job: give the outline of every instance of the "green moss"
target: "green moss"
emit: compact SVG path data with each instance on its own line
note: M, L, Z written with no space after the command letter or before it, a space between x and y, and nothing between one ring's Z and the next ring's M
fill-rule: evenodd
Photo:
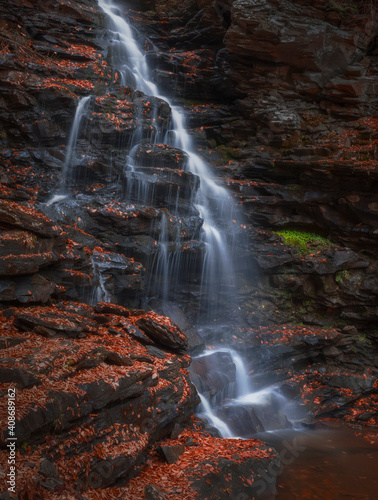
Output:
M222 145L215 148L222 156L223 159L228 161L229 160L233 160L237 158L237 154L234 148L229 147Z
M336 274L336 279L335 277L336 283L342 283L347 280L349 280L350 276L350 272L348 270L344 270L337 273Z
M184 105L189 106L195 106L200 105L207 104L207 102L203 100L197 99L190 99L184 98L180 100L182 101Z
M308 254L316 250L322 250L334 246L334 244L327 239L319 235L306 232L299 231L293 230L284 230L280 231L276 231L275 233L284 238L285 242L288 246L297 247L299 248L301 254L304 255Z
M356 14L360 13L358 8L353 0L330 0L327 5L326 9L328 10L326 11L335 11L341 14L341 15L348 14Z
M372 344L371 340L366 337L366 335L362 334L360 334L357 338L359 342L363 343L364 344L372 345Z

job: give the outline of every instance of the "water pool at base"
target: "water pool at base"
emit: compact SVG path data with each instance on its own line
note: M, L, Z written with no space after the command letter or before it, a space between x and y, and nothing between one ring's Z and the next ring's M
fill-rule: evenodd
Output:
M317 424L317 429L306 432L291 431L287 430L261 434L257 437L273 446L279 453L283 465L277 478L277 493L271 500L378 500L378 440L372 438L370 433L366 430L354 429L335 421L327 421ZM267 473L266 480L270 479Z

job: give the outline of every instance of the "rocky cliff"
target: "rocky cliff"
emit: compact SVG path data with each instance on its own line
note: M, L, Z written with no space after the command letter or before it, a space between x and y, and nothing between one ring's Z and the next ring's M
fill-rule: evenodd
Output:
M198 278L204 249L198 237L202 222L189 203L198 188L198 178L186 171L183 151L150 143L151 129L168 126L171 112L166 102L121 85L114 64L105 15L93 0L16 0L11 4L0 0L0 164L1 198L0 295L3 328L1 377L4 413L7 390L17 384L20 482L23 498L99 498L119 498L126 480L143 468L138 480L127 485L134 498L191 497L211 495L206 488L222 470L218 491L255 495L259 476L252 472L278 463L275 451L254 440L224 444L206 434L191 417L198 400L186 370L190 361L184 349L200 349L201 341L190 324L202 311L195 298L201 293ZM330 414L376 426L376 324L378 312L377 243L378 200L376 195L378 134L377 109L378 22L375 2L280 0L142 0L119 3L135 29L159 87L183 108L199 153L211 163L218 181L229 187L245 218L236 230L242 235L237 262L238 290L241 318L232 334L228 327L202 332L207 341L222 340L246 351L258 384L269 379L321 417ZM183 256L183 266L194 262L192 279L171 291L175 306L163 308L149 276L164 226L171 253ZM144 142L132 156L141 173L149 175L147 192L135 194L139 175L124 170L124 158L136 130ZM73 158L67 161L70 133L78 104L87 99ZM51 203L51 198L63 181L69 185L73 198ZM221 321L235 319L239 313L224 300ZM169 481L165 463L177 461ZM181 329L164 315L151 312L151 306L174 319ZM6 468L6 452L1 452L2 475ZM242 489L236 475L246 476ZM142 467L149 453L149 467Z

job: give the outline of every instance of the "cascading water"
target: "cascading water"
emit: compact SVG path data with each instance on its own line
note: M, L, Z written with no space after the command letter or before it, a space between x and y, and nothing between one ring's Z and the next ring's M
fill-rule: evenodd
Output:
M230 438L234 437L231 431L225 422L224 422L219 418L215 415L209 403L203 395L199 393L199 395L204 412L204 416L218 431L223 438Z
M194 383L199 382L198 386L204 390L205 394L200 394L201 403L200 410L200 415L207 420L209 426L216 427L221 437L249 437L258 432L290 427L290 423L286 417L288 401L273 385L260 390L253 390L245 363L240 355L233 350L221 347L216 349L206 350L194 359L191 369L192 376ZM204 371L206 371L205 378L201 381Z
M93 289L93 295L89 301L91 305L95 305L99 302L104 302L108 303L111 302L111 297L106 287L106 279L105 275L106 269L106 264L96 261L95 257L91 256L91 261L94 277L97 284Z
M219 308L219 297L223 294L228 294L228 301L230 305L235 293L230 293L234 285L234 273L229 241L234 231L235 207L227 191L215 182L208 166L195 152L191 139L186 129L182 111L177 107L173 106L167 98L160 95L157 87L150 79L148 66L145 57L139 49L134 39L132 30L121 14L120 9L110 0L99 0L99 5L110 18L112 29L111 36L113 63L121 76L120 80L123 85L129 85L149 96L153 96L168 103L171 109L172 121L172 130L153 130L149 142L165 141L166 144L184 151L188 157L187 170L200 178L200 185L193 203L203 222L200 238L204 246L200 290L202 309L208 312L204 315L208 321L213 320ZM178 275L182 261L173 255L168 255L168 240L163 241L162 235L158 243L158 256L152 258L151 275L156 276L162 272L160 299L167 299L168 293L172 291L171 277ZM142 187L140 203L146 202L146 196L153 194ZM134 175L135 168L132 162L134 196L137 182L144 183ZM140 138L138 134L133 139L133 147ZM155 276L153 281L160 281Z
M240 355L235 352L230 351L232 358L236 368L236 377L238 388L238 396L239 398L251 393L252 392L250 388L250 382L247 371L244 365L244 363Z
M213 320L217 313L218 297L225 294L229 307L235 295L233 288L235 282L231 246L237 216L235 206L227 190L217 184L210 169L195 151L191 138L186 128L182 110L160 94L157 87L150 79L148 66L145 57L139 49L134 39L132 30L122 15L120 9L110 0L99 0L99 5L109 17L112 27L110 43L112 47L113 66L119 71L121 85L127 85L146 94L149 103L153 105L153 99L167 102L171 111L171 129L163 130L151 125L151 130L148 135L138 126L129 144L130 152L126 164L128 183L126 196L137 198L140 203L151 204L155 195L155 182L144 182L145 171L150 169L151 165L139 165L135 158L143 144L162 146L159 142L163 141L165 145L184 152L187 158L186 170L200 179L200 185L191 202L195 211L203 222L199 237L203 245L202 267L200 282L200 293L203 309L207 310L207 321ZM230 438L240 434L234 432L221 416L229 417L230 412L235 416L235 409L241 408L245 412L257 412L250 405L269 405L274 403L266 402L271 391L267 390L263 393L252 393L247 371L241 358L235 351L228 351L236 373L233 394L226 405L220 405L200 393L202 413L211 425L217 428L221 436ZM169 223L173 218L168 212L161 211L159 236L156 242L158 250L151 258L149 293L155 293L158 287L161 301L168 300L172 289L179 280L182 264L181 252L177 248L180 242L169 232ZM169 208L175 207L170 192L165 201ZM157 122L157 103L154 104L152 124ZM179 204L177 199L173 217L179 216ZM141 121L137 110L136 121ZM254 422L260 421L254 414ZM257 425L256 429L263 429L262 425ZM187 265L186 273L190 272Z
M62 175L62 185L61 189L63 190L67 187L67 183L69 176L69 171L75 158L75 154L79 133L80 132L83 118L87 110L92 96L87 96L81 97L78 101L74 119L71 129L68 142L66 148L66 152L63 170Z
M72 168L72 164L75 159L77 143L82 124L83 118L88 109L92 96L87 96L83 97L79 97L78 100L74 118L71 128L65 152L65 157L61 177L60 185L57 192L47 203L47 205L51 205L69 196L67 190L68 186L68 182L71 176L70 171Z

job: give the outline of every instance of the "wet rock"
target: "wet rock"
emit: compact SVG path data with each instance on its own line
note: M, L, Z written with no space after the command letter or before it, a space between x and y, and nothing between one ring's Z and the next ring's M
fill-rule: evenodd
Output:
M39 472L44 476L48 478L51 477L59 477L56 468L53 463L48 460L49 459L44 459L41 463L39 468Z
M142 330L138 328L132 323L128 321L123 321L122 323L122 327L126 328L129 335L138 341L148 346L148 345L152 343L152 341L149 336L145 334Z
M166 357L165 353L156 347L154 346L147 346L147 349L150 354L155 357L159 359L165 359Z
M95 473L99 474L95 487L106 486L114 483L141 460L149 446L154 442L154 431L160 427L168 433L184 410L189 415L197 401L194 390L185 371L181 371L183 364L180 358L172 354L167 355L156 364L157 358L151 356L143 346L128 336L127 328L118 322L127 320L121 316L109 315L122 337L112 335L103 327L101 338L96 336L89 340L58 338L53 340L46 338L28 337L28 355L13 369L12 381L19 383L17 397L24 410L17 427L18 437L31 443L31 435L36 433L49 435L52 429L59 430L59 434L46 440L45 445L49 463L40 463L41 449L37 448L26 456L27 462L39 464L39 471L34 474L35 480L41 477L56 479L61 483L63 469L70 474L71 469L61 468L59 456L47 450L62 449L70 456L74 452L74 440L78 439L82 441L83 457L88 457L88 468L80 472L81 478L94 482ZM113 451L120 445L120 453L108 459L112 466L112 474L105 474L99 460L91 460L90 454L94 441L102 443L105 449L110 435L114 440ZM28 316L33 317L33 312L47 317L43 312L51 312L51 308L28 308ZM17 378L28 372L35 380L24 381ZM86 315L95 314L92 308L85 306L81 312ZM65 308L76 308L75 304L64 303ZM35 399L29 399L30 392L38 394ZM180 405L181 409L172 411L172 405ZM154 410L160 405L160 414ZM162 436L161 429L155 436ZM57 317L63 313L57 309ZM19 316L13 316L14 320L20 320ZM172 425L166 430L168 421ZM71 475L70 482L76 484ZM82 426L84 417L87 422ZM5 436L3 428L1 436ZM13 349L18 347L15 343Z
M147 167L176 169L185 170L187 165L188 159L187 154L181 150L167 145L157 144L147 144L138 146L132 153L132 159L137 167Z
M167 462L167 463L172 464L176 463L179 459L181 455L185 452L185 446L183 445L173 445L171 446L161 446L160 450L164 457Z
M37 273L43 267L49 266L58 261L58 256L52 252L49 252L44 254L24 254L15 256L11 255L0 258L0 276L13 276Z
M9 347L11 347L19 344L20 343L24 342L26 339L21 337L20 338L14 337L2 337L0 340L0 349L6 349Z
M51 311L45 311L43 308L39 310L45 312L41 318L38 314L38 309L32 312L34 314L22 313L17 314L15 320L15 326L23 331L30 331L34 329L34 327L43 327L58 332L64 333L70 337L75 337L84 332L96 332L98 327L94 321L90 319L85 319L78 315L64 314Z
M0 366L0 372L1 380L5 383L11 382L17 384L22 388L29 387L40 384L41 382L39 378L34 376L30 371L25 370L21 368L13 367L6 367L6 362L11 363L11 360L3 359L3 366Z
M196 353L201 352L204 348L204 342L200 335L188 318L184 313L176 304L172 303L162 303L162 309L163 313L171 319L185 334L188 340L188 348L191 353Z
M126 318L130 316L130 312L129 309L119 305L107 303L98 303L94 306L94 310L98 313L101 314L105 314L118 315Z
M202 356L193 359L190 369L193 381L200 393L205 395L205 397L214 396L218 396L223 393L227 394L228 391L232 392L233 385L236 380L236 369L229 352L217 352Z
M175 207L177 203L183 200L190 200L198 190L200 181L198 176L190 172L178 171L173 169L163 168L159 169L142 167L135 172L126 172L126 188L136 202L145 203L150 203L159 207L162 206Z
M356 327L352 325L347 325L349 326L345 326L342 330L342 333L344 333L348 335L358 335L358 331Z
M51 281L46 279L39 274L34 274L30 276L17 277L11 280L0 280L0 301L9 302L17 301L21 303L38 302L45 303L57 290L56 284Z
M188 345L188 341L184 333L179 329L177 325L170 320L163 320L161 316L159 316L152 312L150 312L136 320L136 325L149 337L155 342L169 348L176 349L187 349Z
M0 200L0 215L4 223L35 233L43 237L52 237L61 235L62 230L55 222L49 219L41 213L32 208L12 202Z
M145 487L144 493L146 500L166 500L166 497L163 495L161 493L153 484L150 484Z
M242 437L247 437L265 430L264 424L255 413L252 409L247 408L244 406L224 406L217 412L219 416L228 426L233 434L234 435Z
M125 87L122 91L115 92L96 98L92 112L86 116L87 124L85 137L90 143L97 144L110 144L114 146L118 145L120 141L127 141L134 133L138 132L142 137L147 139L151 137L156 127L167 129L170 118L170 108L166 102L158 98L144 95L142 92Z

